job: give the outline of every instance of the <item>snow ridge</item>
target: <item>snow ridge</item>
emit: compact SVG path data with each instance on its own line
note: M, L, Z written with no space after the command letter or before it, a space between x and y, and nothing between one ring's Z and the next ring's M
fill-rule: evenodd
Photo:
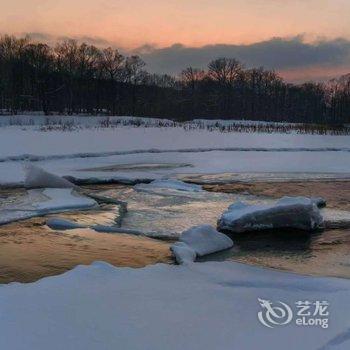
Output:
M284 147L280 148L258 147L213 147L209 148L191 148L169 149L139 149L123 151L99 152L76 153L72 154L48 155L43 155L25 154L0 157L0 162L33 161L56 160L61 159L84 158L106 157L113 156L134 154L159 153L196 153L220 151L226 152L350 152L350 148L344 147L319 147L315 148L305 147L294 148Z

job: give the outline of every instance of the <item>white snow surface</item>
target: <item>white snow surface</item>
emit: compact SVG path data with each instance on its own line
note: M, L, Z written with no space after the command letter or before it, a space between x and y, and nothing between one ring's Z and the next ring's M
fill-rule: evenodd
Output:
M210 225L198 225L190 228L182 233L179 239L181 242L186 243L189 247L195 251L198 256L202 256L223 250L233 247L233 241L226 235L221 233L216 230Z
M219 174L226 173L245 174L262 174L262 178L271 174L298 174L302 177L315 177L320 174L334 178L350 176L350 136L345 136L266 133L229 132L209 131L205 129L191 128L186 129L166 120L124 117L112 117L109 122L119 127L100 127L106 118L96 117L67 117L19 116L17 117L0 117L0 174L0 185L16 185L24 183L24 175L21 162L30 160L45 170L61 176L71 176L77 179L88 179L93 182L98 181L141 179L153 180L174 177L180 174ZM43 125L60 125L72 123L80 127L71 131L65 131L54 129L42 129ZM137 120L141 127L127 126L129 120ZM168 164L173 163L173 168L157 167L156 164ZM143 163L149 166L142 168Z
M194 150L198 149L207 150L213 149L260 150L280 150L284 149L288 151L297 150L350 150L349 136L318 135L263 133L239 133L235 132L225 133L196 129L185 130L180 127L159 128L155 127L129 127L93 129L85 128L72 131L41 131L31 127L7 126L9 127L0 127L0 138L1 142L0 155L0 160L21 159L34 159L42 157L72 156L102 155L108 153L128 152L138 150Z
M113 349L134 350L191 350L195 349L212 350L249 350L265 348L273 350L318 350L322 349L348 350L350 346L350 280L302 276L230 262L211 263L198 263L176 266L159 264L140 269L118 268L99 262L88 266L80 266L62 275L46 278L31 284L14 283L0 286L0 348L11 350L62 350L109 350ZM314 326L297 326L295 322L296 316L296 301L329 301L329 327L325 329ZM268 328L259 323L257 315L262 309L257 299L269 300L277 307L280 300L290 306L294 313L292 321L287 325Z
M88 179L92 181L126 180L145 179L151 180L182 176L182 174L213 174L234 173L237 179L253 178L254 173L259 179L272 178L322 178L326 177L335 178L350 178L350 152L267 152L253 151L249 152L239 151L209 151L207 152L185 152L143 153L87 158L81 157L75 158L53 159L38 161L34 163L47 171L60 176L71 176L76 179ZM17 161L0 162L0 184L24 184L24 174L21 162ZM152 163L161 164L169 164L169 162L174 163L174 168L168 169L155 169L142 170L135 168L135 164L139 165ZM122 169L103 171L97 168L118 165L123 165ZM183 167L182 164L191 164L191 167ZM131 169L126 169L129 164Z

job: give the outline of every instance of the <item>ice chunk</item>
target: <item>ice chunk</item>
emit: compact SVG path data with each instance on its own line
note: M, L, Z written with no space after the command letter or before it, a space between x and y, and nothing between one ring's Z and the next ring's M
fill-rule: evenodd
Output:
M62 211L78 209L86 209L91 208L98 205L96 201L90 198L81 195L71 188L47 188L42 191L42 193L47 199L39 202L33 203L34 208L39 211L43 214L47 212L56 211ZM32 195L38 190L28 190L29 194Z
M155 189L160 188L191 192L198 192L202 191L202 186L194 184L187 183L179 180L175 180L171 179L167 180L163 179L165 180L155 180L148 184L144 184L136 185L135 188L138 189Z
M46 171L41 168L29 163L24 166L25 174L25 187L28 188L72 188L76 186L67 180L63 178L56 175L50 173Z
M339 210L333 209L323 209L321 212L324 219L324 225L326 229L349 229L350 227L350 212L348 211Z
M180 241L185 243L191 248L195 251L198 256L201 256L212 253L230 248L233 246L233 242L230 238L225 235L215 230L216 229L209 225L200 225L192 227L181 234Z
M196 252L184 242L177 242L173 244L172 244L170 248L173 253L177 263L180 264L185 264L190 263L195 261L196 257Z
M56 218L50 218L46 221L46 225L50 227L51 229L56 230L69 230L81 228L87 228L93 230L97 232L106 233L117 233L130 234L139 236L143 236L147 235L143 232L136 230L118 227L111 225L111 226L96 224L98 225L86 225L80 224L74 221L63 219L58 217ZM154 238L158 238L156 234ZM164 237L159 236L160 239ZM149 234L152 235L152 233Z
M268 229L275 229L290 228L308 231L311 231L323 228L324 225L323 218L316 204L318 201L304 197L284 197L273 204L257 204L251 205L240 202L235 203L229 206L228 210L224 212L218 222L218 229L222 231L227 231L235 233Z
M19 220L27 219L32 217L41 216L51 213L56 213L74 210L84 210L99 206L96 201L90 198L81 195L72 188L47 188L45 189L32 189L28 191L28 193L16 199L12 202L2 206L0 202L0 225Z
M59 218L50 218L46 221L46 225L50 227L51 229L56 230L67 230L80 228L84 228L87 226L79 224L73 221L63 219Z

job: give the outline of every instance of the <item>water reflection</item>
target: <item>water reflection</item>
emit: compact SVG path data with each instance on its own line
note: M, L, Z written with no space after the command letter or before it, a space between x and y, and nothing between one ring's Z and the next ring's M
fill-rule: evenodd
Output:
M104 260L120 266L142 266L160 261L171 263L168 243L127 235L98 233L88 229L59 232L51 230L45 225L46 218L37 218L0 227L0 282L19 281L31 281L44 276L60 273L81 263L89 263L95 260ZM229 250L208 256L198 261L217 261L230 260L306 274L334 276L350 278L350 230L330 230L322 233L307 235L296 232L261 232L253 234L244 233L238 236L231 236L234 241L234 247ZM182 231L194 225L207 223L216 226L216 220L227 207L235 200L256 202L257 198L253 196L226 193L205 192L189 193L169 190L137 191L127 186L108 185L86 187L86 191L128 202L128 211L122 221L122 227L130 229L167 234L171 237L178 237ZM99 209L58 214L54 215L86 225L114 225L119 213L117 205L103 203Z
M233 248L229 250L207 256L199 261L219 261L230 260L267 267L281 269L304 274L333 276L350 278L350 230L330 230L325 232L312 234L311 235L292 232L265 233L245 234L238 237L232 237L235 243Z

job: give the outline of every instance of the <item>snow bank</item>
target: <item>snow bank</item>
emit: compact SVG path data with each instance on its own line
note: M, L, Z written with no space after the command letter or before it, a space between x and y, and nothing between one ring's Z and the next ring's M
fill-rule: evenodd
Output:
M41 168L29 163L24 166L25 174L25 182L24 184L26 188L72 188L76 186L64 178L55 175L50 173Z
M267 229L278 229L289 228L307 231L311 231L323 228L324 225L323 218L314 200L303 197L285 197L272 204L246 204L242 202L236 202L228 207L227 211L223 213L221 217L218 221L218 229L222 231L227 231L235 233L240 233L248 231L255 231Z
M191 350L195 349L210 350L230 350L234 349L249 350L265 348L273 350L310 350L323 349L348 350L350 346L349 313L350 281L336 278L320 278L291 274L228 262L215 263L211 262L176 266L159 264L140 269L117 268L105 263L95 263L90 266L80 266L62 275L43 279L35 283L2 285L0 289L0 349L23 350L108 350L112 349L135 350ZM298 309L295 304L299 301L315 302L324 300L329 303L329 327L311 326L298 326L296 322ZM281 305L280 300L293 310L293 319L286 325L275 325L271 330L258 321L258 312L267 313L261 306L259 299L269 300L275 308Z
M27 113L23 115L0 116L0 127L13 126L28 127L41 126L45 131L45 126L49 131L51 127L55 127L55 126L71 130L77 128L104 128L128 126L161 127L173 127L180 123L177 123L168 119L156 118L125 116L101 116L79 115L72 116L68 115L55 115L45 116L36 112L33 113Z
M195 251L198 256L202 256L233 247L233 242L230 238L223 234L215 230L212 226L208 225L200 225L198 226L192 227L182 233L179 239L181 242L186 243L189 247Z
M202 191L202 186L194 184L186 183L182 181L178 180L170 179L158 179L160 180L155 180L153 181L148 184L139 184L135 186L136 189L143 190L162 189L169 189L182 191L193 192L198 192Z

